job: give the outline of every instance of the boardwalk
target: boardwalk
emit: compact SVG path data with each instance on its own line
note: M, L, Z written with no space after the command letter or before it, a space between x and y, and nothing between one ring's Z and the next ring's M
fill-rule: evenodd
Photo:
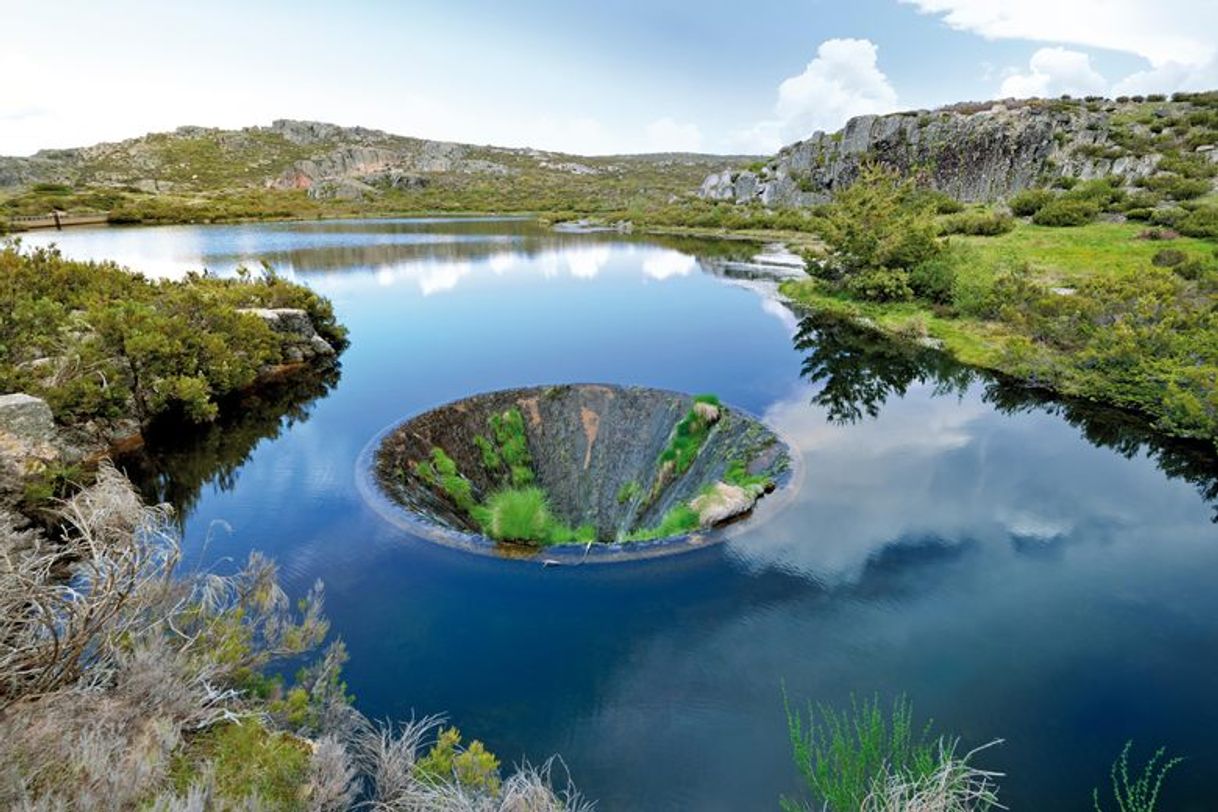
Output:
M59 212L52 212L43 215L17 216L8 219L9 226L14 230L24 230L46 228L52 228L61 229L65 227L72 226L104 224L108 222L108 213L102 212L72 214Z

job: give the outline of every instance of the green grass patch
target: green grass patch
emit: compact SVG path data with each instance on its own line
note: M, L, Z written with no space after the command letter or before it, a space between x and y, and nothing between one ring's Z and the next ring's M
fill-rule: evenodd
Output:
M749 474L744 460L736 459L729 462L723 476L723 481L731 485L747 489L758 487L764 490L773 486L773 478L763 474Z
M572 529L552 514L546 492L537 486L501 489L490 496L484 504L475 508L472 513L482 526L485 533L496 540L537 544L552 544L595 541L595 527L589 524Z
M258 795L268 809L294 810L307 808L306 798L302 794L308 775L310 752L306 742L284 733L269 731L253 719L239 723L224 723L190 737L175 752L170 765L170 778L177 793L184 794L207 762L213 765L218 793L223 798L234 802L254 794Z
M1069 285L1097 275L1111 276L1139 273L1164 244L1153 240L1137 239L1146 228L1140 224L1099 222L1068 229L1022 224L1009 233L992 237L954 237L951 242L967 245L974 251L981 270L1026 264L1034 272L1034 278L1046 284ZM1198 257L1211 257L1215 244L1198 239L1181 238L1171 241L1171 247Z
M687 504L683 503L675 506L666 512L657 526L637 531L627 537L627 541L644 541L685 535L698 529L700 525L699 515Z
M616 495L616 500L619 505L623 505L635 498L643 491L638 482L632 480L623 484L619 489Z
M661 465L671 463L675 474L679 475L688 470L709 436L712 424L691 408L676 425L666 446L659 458ZM715 395L705 394L694 397L694 402L720 407L719 399Z

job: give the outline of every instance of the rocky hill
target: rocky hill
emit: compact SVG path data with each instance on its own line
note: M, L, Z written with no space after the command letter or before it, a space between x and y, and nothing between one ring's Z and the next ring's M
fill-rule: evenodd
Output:
M930 111L912 111L880 116L869 115L852 118L841 131L830 134L816 132L809 139L787 146L768 162L710 174L699 189L703 199L763 204L772 207L808 206L827 201L834 191L853 182L863 162L872 160L920 177L931 187L968 203L1002 199L1027 188L1051 184L1063 178L1087 179L1120 174L1131 184L1162 174L1205 175L1180 171L1181 163L1218 162L1218 92L1157 97L1019 100L961 104Z
M625 184L650 193L673 194L694 188L708 170L740 163L741 157L676 154L582 157L530 149L513 149L417 139L359 127L347 127L317 122L279 120L267 127L249 127L237 131L185 126L171 133L156 133L120 142L64 150L44 150L30 157L0 157L0 191L14 193L27 187L56 185L75 189L114 189L151 194L184 195L242 190L306 190L310 198L363 199L391 190L417 190L442 181L502 183L523 177L555 187L590 181Z

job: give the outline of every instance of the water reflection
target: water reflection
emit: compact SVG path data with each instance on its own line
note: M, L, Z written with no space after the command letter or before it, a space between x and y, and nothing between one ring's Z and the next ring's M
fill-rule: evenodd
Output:
M1175 439L1156 431L1148 421L1138 415L1079 399L1063 398L964 366L943 353L908 342L895 341L876 332L827 315L805 316L799 323L793 346L805 354L801 369L802 378L817 386L810 402L824 409L829 420L843 425L877 417L890 398L903 398L914 383L929 386L933 397L953 396L962 399L971 387L981 387L980 401L1007 416L1035 412L1057 416L1078 430L1092 446L1114 450L1127 459L1149 456L1168 477L1182 479L1194 485L1203 498L1215 507L1214 520L1218 524L1218 455L1204 443Z
M319 374L303 374L261 386L222 404L221 417L211 424L190 428L179 425L155 424L147 430L145 447L120 459L118 463L135 482L145 500L153 504L173 504L178 521L184 523L195 509L206 486L210 484L224 492L236 487L239 472L259 443L276 438L293 427L308 420L313 405L337 385L341 370L335 368Z

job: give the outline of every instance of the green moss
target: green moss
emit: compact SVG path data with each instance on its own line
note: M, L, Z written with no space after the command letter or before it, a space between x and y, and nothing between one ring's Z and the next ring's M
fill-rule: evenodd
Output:
M712 424L691 408L676 425L665 448L660 454L659 461L661 465L671 464L675 474L680 475L689 469L708 437ZM713 395L700 395L694 398L695 403L703 403L716 406L720 405L717 397Z
M623 505L635 498L642 492L642 488L637 482L632 480L623 484L619 489L616 495L616 500L619 505Z
M473 440L480 452L484 469L489 473L494 473L498 471L502 468L503 464L501 457L498 451L487 438L481 435L476 435Z
M634 532L626 538L630 541L645 541L684 535L697 530L700 525L699 514L687 504L683 503L675 506L665 513L658 525L654 527Z
M773 478L763 474L748 474L747 465L743 460L735 459L730 462L724 472L723 481L729 484L747 489L756 488L766 490L773 486Z
M306 809L307 805L303 792L308 775L310 753L308 745L303 741L284 733L268 731L254 719L239 723L224 723L190 737L175 751L170 768L170 778L179 794L185 793L192 781L199 777L204 765L209 763L213 766L218 794L233 803L256 793L269 809L284 810Z

